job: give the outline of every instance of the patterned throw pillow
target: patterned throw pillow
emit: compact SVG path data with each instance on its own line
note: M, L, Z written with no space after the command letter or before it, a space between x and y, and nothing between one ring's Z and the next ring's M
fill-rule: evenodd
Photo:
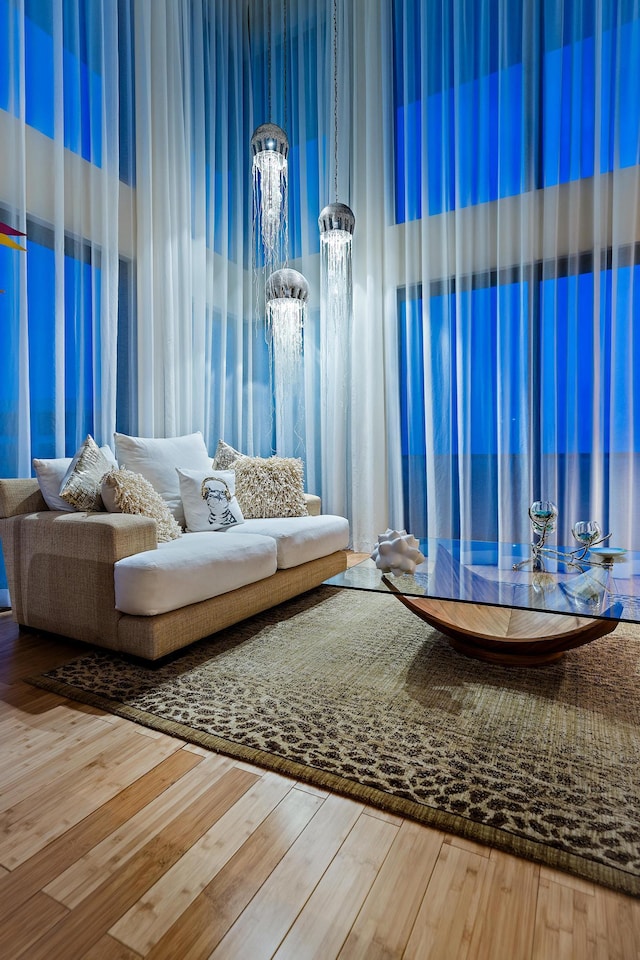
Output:
M244 518L235 495L235 475L233 471L191 471L177 468L181 494L187 525L188 532L214 531L231 528L244 522Z
M275 456L267 458L239 456L233 463L236 480L236 495L245 519L308 516L308 511L304 494L303 479L303 464L300 458L282 458Z
M143 476L123 468L110 470L102 480L102 495L107 511L146 516L155 520L157 529L157 542L163 542L176 539L182 535L182 530L161 496Z
M60 497L60 489L72 461L71 457L64 458L33 458L32 463L38 482L40 490L49 509L55 511L73 512L74 508ZM112 466L117 466L114 454L108 445L104 445L99 448Z
M98 511L104 509L101 494L102 477L113 467L89 434L86 439L72 460L62 481L59 493L60 498L78 511Z
M220 439L217 446L212 465L214 470L228 470L233 464L242 454L224 441Z

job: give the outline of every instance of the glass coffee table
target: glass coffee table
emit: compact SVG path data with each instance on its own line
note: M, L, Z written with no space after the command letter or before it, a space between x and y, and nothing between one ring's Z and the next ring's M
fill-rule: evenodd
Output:
M592 552L575 567L555 559L533 568L532 562L517 570L513 568L529 556L530 545L444 539L420 540L420 549L426 558L413 575L382 574L369 558L326 581L331 586L393 594L415 614L444 634L455 649L471 657L502 664L535 665L557 660L567 650L590 642L614 630L621 621L640 623L640 552Z

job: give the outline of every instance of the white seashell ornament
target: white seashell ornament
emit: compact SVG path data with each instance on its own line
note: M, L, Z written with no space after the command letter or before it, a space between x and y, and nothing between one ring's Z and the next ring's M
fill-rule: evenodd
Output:
M419 541L405 530L397 531L390 528L378 537L378 542L370 557L375 561L376 567L384 573L391 573L395 576L401 576L405 574L413 574L417 566L426 559L419 549Z

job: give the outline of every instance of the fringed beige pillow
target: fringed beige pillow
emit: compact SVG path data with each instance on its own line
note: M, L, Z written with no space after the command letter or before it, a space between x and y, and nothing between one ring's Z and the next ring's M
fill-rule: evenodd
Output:
M108 511L147 516L155 520L157 529L157 542L163 542L173 540L183 535L181 528L161 496L143 476L124 468L110 470L102 480L102 499Z
M275 456L267 458L239 456L234 460L231 469L235 470L236 482L236 496L245 519L308 516L308 511L304 495L303 478L303 464L300 458L282 458Z

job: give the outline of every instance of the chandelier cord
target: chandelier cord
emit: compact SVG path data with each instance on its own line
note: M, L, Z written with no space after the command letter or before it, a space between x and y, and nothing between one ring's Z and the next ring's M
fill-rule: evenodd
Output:
M267 5L268 31L267 29L267 49L268 77L268 117L270 121L272 120L271 109L271 0L268 0Z
M284 129L287 130L287 80L288 58L288 42L287 31L288 19L287 0L284 0L284 29L283 52L283 70L284 76L283 80L284 86Z
M333 61L334 74L333 78L334 86L334 157L334 198L337 203L338 195L338 76L337 53L337 0L333 0Z

